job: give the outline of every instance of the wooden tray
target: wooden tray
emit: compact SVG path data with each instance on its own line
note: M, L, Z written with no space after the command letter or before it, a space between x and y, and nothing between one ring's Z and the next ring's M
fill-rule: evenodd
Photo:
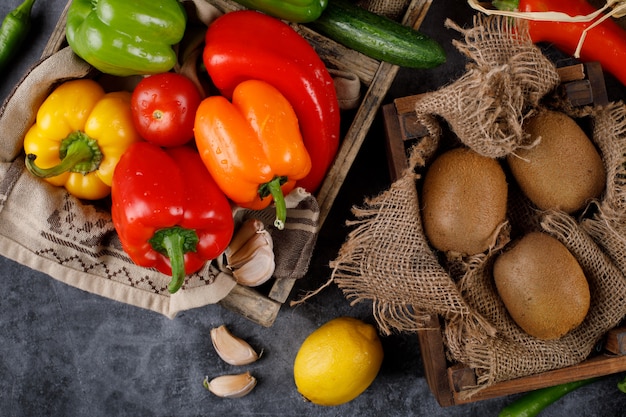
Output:
M292 24L293 28L311 43L328 67L355 73L359 78L365 91L361 103L347 132L343 138L335 160L330 169L316 196L320 207L320 229L326 219L352 164L355 159L379 108L400 67L372 59L332 41L301 25ZM219 304L263 326L270 327L274 322L282 304L286 301L295 283L293 279L273 280L269 287L269 292L238 285ZM42 58L48 57L67 45L65 37L65 26L67 11L71 3L69 0L42 54ZM403 22L417 29L421 24L433 0L410 0ZM206 0L225 13L245 8L237 3L227 0Z
M442 334L442 324L438 317L432 315L424 330L417 331L427 383L440 405L445 407L528 391L587 378L601 376L626 371L626 327L619 327L609 331L598 345L602 347L602 351L593 353L588 359L577 365L530 376L497 383L481 391L469 400L462 398L463 392L476 384L476 376L474 370L462 364L447 361ZM408 166L407 150L410 145L427 134L426 129L417 123L414 111L414 103L418 96L401 97L382 107L385 129L389 169L392 180L399 178ZM602 71L594 64L582 64L559 69L562 81L562 87L572 103L583 104L604 104L608 103L604 81L598 82L598 74L602 78Z

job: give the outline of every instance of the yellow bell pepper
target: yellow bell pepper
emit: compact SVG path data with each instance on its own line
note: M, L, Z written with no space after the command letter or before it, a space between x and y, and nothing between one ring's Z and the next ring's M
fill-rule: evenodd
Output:
M33 175L43 178L50 183L57 186L64 186L70 194L82 199L94 200L103 198L109 195L114 169L125 150L133 143L141 139L133 124L130 103L131 93L123 91L108 93L95 81L88 79L80 79L65 82L56 88L42 104L38 110L35 123L29 130L24 139L24 149L26 153L26 167Z

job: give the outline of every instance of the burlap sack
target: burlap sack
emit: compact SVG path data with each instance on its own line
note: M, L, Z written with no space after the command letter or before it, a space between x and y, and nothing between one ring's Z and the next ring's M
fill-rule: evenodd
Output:
M407 6L410 2L410 0L359 0L355 3L365 9L372 12L389 18L393 20L399 20L403 16Z
M600 150L607 170L607 189L601 201L593 202L578 219L561 212L541 212L511 185L510 189L509 230L503 229L493 248L485 253L466 258L449 258L430 248L421 223L418 174L439 150L451 145L442 134L444 122L452 130L456 141L492 157L503 156L526 144L521 125L525 117L547 102L556 103L555 89L558 78L554 67L529 40L521 26L513 32L498 16L486 19L476 18L475 27L464 31L466 44L457 44L462 51L472 51L472 60L464 77L417 102L417 118L428 123L430 135L422 139L410 150L409 167L389 189L353 211L356 219L348 222L354 228L332 264L334 281L351 301L372 300L379 329L386 333L424 328L424 316L434 315L441 318L446 352L450 361L472 367L477 375L477 385L461 395L468 397L494 383L576 364L589 356L599 339L626 316L626 291L624 243L626 239L624 186L625 152L625 108L623 103L614 103L606 108L575 110L564 104L561 110L592 118L594 126L593 139ZM511 239L532 230L542 230L560 240L580 262L590 284L592 303L589 313L581 325L560 340L546 342L527 335L511 319L496 292L490 269L499 249ZM510 85L501 84L505 78Z
M624 160L626 153L626 107L622 102L611 104L594 112L594 136L599 137L605 137L606 140L598 144L600 148L608 170L608 181L610 185L603 199L595 204L593 216L583 219L582 226L604 250L618 267L626 274L626 164Z
M520 122L545 94L552 90L560 81L554 67L542 53L529 40L527 29L523 24L512 30L510 19L486 18L477 14L472 28L462 29L449 20L445 21L448 27L458 30L464 37L464 41L453 41L456 48L470 59L466 73L457 80L434 93L425 95L416 104L415 109L419 122L429 129L430 135L438 135L436 117L442 117L463 143L482 155L495 158L505 156L522 143L524 138Z
M31 69L7 100L0 111L0 254L70 285L101 296L157 312L172 318L180 311L219 302L234 288L235 282L231 276L219 270L211 261L203 269L187 278L181 290L172 295L166 290L170 277L153 270L136 266L123 251L112 224L107 201L91 202L81 201L68 194L64 188L55 187L30 175L24 167L23 136L35 120L37 109L53 88L65 80L86 77L100 78L100 74L66 48L39 62ZM301 189L296 189L287 198L288 209L285 230L279 231L273 227L274 207L258 212L236 209L234 214L237 224L252 216L263 221L273 238L276 263L275 279L298 279L306 274L318 231L319 208L315 198ZM207 15L210 20L219 15L212 8ZM205 9L206 1L196 1Z

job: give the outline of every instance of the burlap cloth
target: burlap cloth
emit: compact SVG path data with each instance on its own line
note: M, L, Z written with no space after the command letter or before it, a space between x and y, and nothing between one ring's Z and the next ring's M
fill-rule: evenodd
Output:
M431 316L440 317L446 353L450 361L467 365L475 370L478 385L462 393L465 398L494 383L576 364L587 357L604 334L619 323L626 314L626 257L624 249L626 238L626 147L626 106L621 102L598 108L574 109L556 95L559 79L555 68L531 42L523 23L513 28L509 19L476 16L472 28L463 29L448 21L447 25L464 36L455 46L469 58L466 74L416 103L416 115L430 133L410 149L409 168L388 190L373 198L366 199L363 206L352 208L355 218L346 223L353 228L335 260L331 262L333 280L353 303L371 299L376 320L383 333L422 330ZM433 157L445 147L461 144L489 157L500 158L527 144L521 127L523 119L548 102L573 116L591 118L593 127L592 138L600 150L607 170L607 189L602 197L576 218L561 212L538 210L510 186L509 227L503 228L491 251L471 257L449 257L433 251L424 235L420 215L420 175ZM542 230L560 240L577 258L589 281L592 297L590 312L580 326L559 340L548 341L536 339L523 332L511 319L497 294L491 273L492 262L506 242L530 230Z
M65 80L86 77L96 78L106 85L117 80L116 87L134 83L132 79L108 79L95 71L67 47L35 64L5 102L0 113L0 254L67 284L98 295L160 313L171 318L181 311L218 302L228 295L235 285L234 278L218 269L215 262L210 262L201 270L187 278L181 290L172 295L166 290L170 277L153 270L136 266L123 251L111 221L108 201L88 202L81 201L68 194L64 188L55 187L30 175L24 167L23 136L35 120L36 110L54 87ZM273 238L276 264L274 279L298 279L306 274L318 231L319 208L315 197L297 188L287 198L288 209L285 230L279 231L273 227L274 207L259 212L233 210L237 225L251 216L262 220ZM203 0L197 0L198 12L208 23L221 13Z
M357 0L356 4L372 12L389 18L393 20L399 20L404 15L407 6L410 2L410 0Z

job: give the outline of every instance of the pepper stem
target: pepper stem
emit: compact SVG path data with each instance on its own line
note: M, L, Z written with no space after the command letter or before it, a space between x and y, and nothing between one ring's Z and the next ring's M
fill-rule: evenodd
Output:
M25 164L28 170L34 175L41 178L48 178L57 176L67 172L77 172L85 175L98 169L103 157L103 155L96 140L91 138L83 132L77 131L73 132L60 142L59 155L61 162L55 166L48 168L40 168L35 163L37 155L30 153L26 156Z
M186 273L185 272L184 255L188 252L195 252L199 239L196 232L190 229L186 229L179 226L161 229L155 232L153 236L149 241L153 249L169 258L172 272L172 278L168 286L168 291L173 294L179 290L183 284Z
M287 180L287 177L283 176L276 176L270 181L264 184L259 187L259 194L261 198L267 197L269 194L273 198L276 210L276 218L273 225L279 230L283 230L285 224L287 211L284 196L281 187Z

